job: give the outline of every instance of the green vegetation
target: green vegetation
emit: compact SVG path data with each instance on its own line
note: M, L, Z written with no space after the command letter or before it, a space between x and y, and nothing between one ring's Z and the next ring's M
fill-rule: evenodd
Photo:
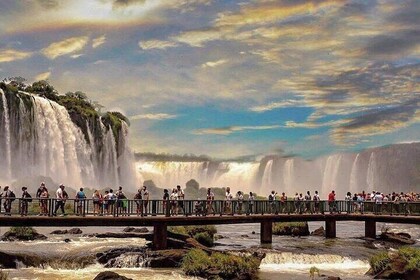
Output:
M35 235L39 235L38 234L34 228L30 227L11 227L9 232L13 234L20 239L29 239Z
M199 242L201 244L208 247L212 247L214 244L214 236L217 232L217 230L215 226L210 225L208 226L174 226L168 227L168 230L174 233L185 235L193 238Z
M210 255L199 249L192 249L187 253L183 259L182 266L183 271L188 275L204 277L208 279L230 279L243 277L244 275L250 276L255 275L259 267L260 262L256 257L250 256L241 256L218 252L211 253Z
M375 255L370 258L369 263L371 267L373 274L377 274L385 270L389 270L398 273L402 273L402 274L420 270L420 248L405 247L401 247L398 251L394 252L382 252Z
M278 223L273 223L273 234L276 235L288 235L292 234L297 235L309 235L309 231L308 227L307 222L280 222ZM299 233L300 234L295 234L295 233Z

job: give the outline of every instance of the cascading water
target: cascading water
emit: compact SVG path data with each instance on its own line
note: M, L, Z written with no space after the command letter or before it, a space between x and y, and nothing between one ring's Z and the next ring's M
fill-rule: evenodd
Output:
M287 159L284 165L283 174L283 179L285 191L288 194L292 194L292 193L294 190L293 184L294 180L294 159L292 158L288 158L290 159Z
M357 172L358 162L360 154L359 152L356 156L352 165L350 176L349 191L353 193L356 192L360 191L359 188L359 186L357 180Z
M86 137L82 130L72 120L66 108L51 100L24 92L14 93L6 93L0 89L1 93L0 121L0 152L3 159L0 163L0 181L12 184L11 179L30 179L39 176L49 177L56 183L62 183L74 188L85 187L97 188L108 187L115 187L120 184L126 183L127 188L134 191L136 176L133 156L127 156L130 154L127 140L127 127L123 124L123 132L119 131L120 151L117 151L116 142L113 131L110 127L105 127L100 119L92 119L96 124L96 133L86 120L87 133ZM15 105L8 107L8 98L10 103ZM131 165L131 171L125 170Z
M332 155L328 157L326 162L324 171L323 176L322 186L322 190L324 194L329 193L333 188L334 190L337 186L337 178L341 160L342 159L342 155L338 154L339 155Z
M4 167L6 179L10 179L11 177L11 153L10 132L10 126L9 113L7 101L5 94L2 89L0 89L1 97L2 97L3 111L2 120L4 133L5 135L5 141L3 150L5 155L6 163Z
M271 189L273 186L272 182L273 160L269 160L266 165L264 171L262 179L262 189Z
M376 161L375 152L372 152L370 156L368 165L366 183L367 181L367 186L368 186L370 191L373 190L375 190L375 177L376 165Z

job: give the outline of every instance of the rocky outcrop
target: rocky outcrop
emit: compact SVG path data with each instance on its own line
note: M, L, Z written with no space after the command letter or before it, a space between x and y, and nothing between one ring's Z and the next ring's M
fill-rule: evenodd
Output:
M81 229L77 228L73 228L69 230L55 230L50 233L51 234L55 235L70 234L81 234L83 233Z
M20 241L39 240L43 240L47 239L47 236L38 233L37 231L30 227L13 227L3 235L0 239L2 241Z
M379 239L384 241L401 244L407 245L411 245L415 243L415 240L411 239L411 236L407 233L395 233L387 231L386 231L382 233L381 234L379 238Z
M308 223L306 222L286 222L284 223L274 223L273 226L273 234L276 235L282 235L301 236L306 236L310 235Z
M141 233L148 233L149 231L148 229L144 227L142 228L127 227L125 228L124 228L123 232L124 232L128 233L126 232Z
M92 280L132 280L132 278L128 278L124 276L123 276L111 271L105 271L100 273Z
M310 235L313 236L325 236L325 230L323 226L321 226L321 227L313 231L312 231Z

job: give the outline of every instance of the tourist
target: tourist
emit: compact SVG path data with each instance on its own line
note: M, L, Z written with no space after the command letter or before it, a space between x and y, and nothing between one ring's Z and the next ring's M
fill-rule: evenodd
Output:
M333 189L330 194L328 196L328 201L330 214L332 214L334 212L338 212L337 210L337 206L335 196L335 192Z
M276 213L276 214L278 213L276 209L277 208L276 205L276 197L277 193L273 190L272 190L268 197L269 207L270 214L272 213Z
M360 214L363 214L364 208L364 198L363 193L359 193L357 197L358 209L360 212Z
M138 217L140 215L143 216L143 208L142 195L142 191L140 187L137 192L134 197L134 198L136 205L136 213Z
M82 188L80 188L78 192L76 194L76 199L77 209L76 214L77 216L82 215L84 216L84 212L86 195L85 196L84 189Z
M60 208L62 212L63 213L59 216L64 216L65 214L65 210L64 205L65 207L65 198L63 194L63 193L65 186L61 184L57 190L56 193L56 201L55 208L53 214L53 216L56 216L57 214L57 210Z
M42 190L39 197L40 203L40 214L37 216L47 216L48 214L48 205L49 199L48 201L49 195L48 189L44 186L42 189Z
M315 191L315 193L313 197L314 205L314 209L315 213L317 213L318 214L320 210L320 198L318 192L319 191Z
M246 214L250 215L248 214L253 214L254 208L253 210L254 206L255 197L254 195L251 191L249 194L248 201L248 213Z
M103 196L103 206L102 204L103 211L102 211L104 215L109 215L109 191L106 190Z
M226 188L225 199L225 211L226 213L230 213L232 212L231 203L233 197L230 191L230 187L228 187Z
M373 195L372 200L376 203L374 204L375 208L374 210L375 214L380 214L382 210L382 204L383 198L382 194L378 191Z
M346 197L345 195L346 208L346 212L347 214L351 213L351 205L352 197L350 192L347 192Z
M242 214L242 210L244 197L242 192L240 191L238 191L236 196L237 196L238 203L237 207L237 211L240 216Z
M122 186L119 186L119 188L117 192L115 193L117 200L117 214L127 215L127 210L128 204L126 196L123 191L122 188L123 190Z
M305 213L309 212L311 213L313 212L311 208L311 196L310 191L307 191L307 192L304 198L305 203L305 207L304 211Z
M112 189L110 189L107 195L108 201L108 214L115 215L115 206L116 196Z
M287 201L287 197L285 193L286 192L282 192L282 194L280 198L280 212L282 213L286 213ZM289 213L290 215L290 210Z
M28 191L27 192L27 187L23 186L25 187L22 187L22 195L21 199L20 212L21 216L27 216L28 212L28 208L29 202L32 202L32 198Z
M171 206L171 215L174 216L178 214L177 202L178 198L177 189L175 188L174 187L170 196Z
M101 209L101 204L103 200L102 196L99 191L100 190L96 190L93 192L92 199L94 208L93 211L94 216L99 215L100 215Z
M177 185L177 199L178 207L177 211L178 213L179 209L182 209L184 215L185 215L184 202L185 195L183 190L182 190L180 185Z
M44 201L41 199L41 195L45 188L46 189L48 193L48 191L46 187L44 182L41 182L41 183L38 189L37 188L36 197L38 199L40 208L40 212L38 216L43 216L44 214L42 210L43 210L43 203L46 203L46 201Z
M162 196L163 202L163 211L165 214L166 216L166 212L167 210L170 211L170 209L168 209L168 202L170 197L168 189L164 189L163 198ZM140 194L141 196L141 193Z
M146 186L143 186L143 200L144 212L143 212L146 217L148 213L149 194L149 191L148 191Z
M11 216L11 207L12 203L15 199L15 195L14 195L13 191L10 190L9 186L5 186L2 193L0 196L1 197L4 199L3 206L5 211L5 215Z
M294 198L294 202L295 212L296 214L299 213L300 209L300 204L299 195L296 191Z
M212 211L213 215L215 215L214 202L214 194L211 190L211 188L209 188L207 189L206 202L206 214L210 214L210 211Z

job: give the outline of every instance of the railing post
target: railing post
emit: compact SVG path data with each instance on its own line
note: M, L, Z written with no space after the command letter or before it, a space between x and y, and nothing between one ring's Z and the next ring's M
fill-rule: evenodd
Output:
M366 220L365 223L365 237L374 238L376 238L376 222L373 220Z
M265 244L270 243L268 244L272 243L272 221L263 221L262 223L261 221L260 232L260 239L261 243Z
M326 238L336 238L336 220L334 219L326 219L325 224L326 232L325 234Z

